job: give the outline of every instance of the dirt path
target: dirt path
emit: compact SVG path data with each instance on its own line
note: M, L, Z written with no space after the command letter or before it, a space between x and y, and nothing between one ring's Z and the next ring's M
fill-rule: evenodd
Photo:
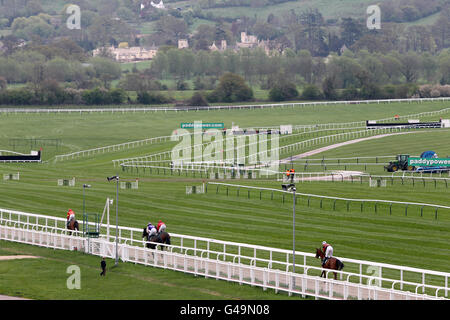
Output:
M10 260L23 259L34 259L39 258L41 257L26 255L11 255L9 256L0 256L0 261Z
M0 295L0 300L31 300L29 299L17 297L14 297L10 296Z
M314 155L333 149L352 144L358 143L364 141L383 138L385 137L397 135L409 134L414 133L418 133L416 132L403 132L399 133L394 133L378 135L369 137L361 138L353 140L343 142L327 146L313 150L300 154L287 158L280 160L280 163L288 163L292 160L293 161Z

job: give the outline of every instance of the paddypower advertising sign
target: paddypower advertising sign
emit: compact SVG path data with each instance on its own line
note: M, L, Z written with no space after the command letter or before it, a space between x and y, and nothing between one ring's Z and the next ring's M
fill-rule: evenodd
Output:
M181 128L186 129L224 129L224 123L181 123Z
M441 167L443 166L450 167L450 158L409 158L407 163L411 166L434 166Z

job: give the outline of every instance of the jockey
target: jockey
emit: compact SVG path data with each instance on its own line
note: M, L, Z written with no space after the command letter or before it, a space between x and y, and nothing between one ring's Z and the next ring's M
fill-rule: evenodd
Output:
M286 170L286 174L285 172L287 180L291 179L290 178L290 174L291 174L290 170Z
M164 222L161 221L163 220L159 220L158 224L156 228L158 233L160 233L166 230L166 226Z
M147 226L148 239L149 238L150 238L155 235L157 234L157 228L156 230L155 225L154 227L150 221Z
M67 213L67 226L69 226L70 222L75 219L75 214L73 210L72 209L68 209L70 210Z
M323 241L322 244L322 251L326 257L323 259L322 266L324 266L328 259L332 258L333 254L333 247L325 241Z

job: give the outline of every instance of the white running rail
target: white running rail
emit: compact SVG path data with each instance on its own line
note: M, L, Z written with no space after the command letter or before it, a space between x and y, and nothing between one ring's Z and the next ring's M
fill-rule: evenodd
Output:
M286 250L177 234L171 234L173 244L164 251L145 249L141 229L120 226L119 231L119 258L126 261L175 270L202 276L258 286L264 289L270 288L278 291L329 299L448 299L448 280L450 273L344 258L339 258L344 262L346 271L338 271L339 280L318 278L322 269L312 253L296 252L296 272L292 273L292 251ZM75 248L97 255L115 258L114 236L108 232L116 227L102 225L100 239L85 239L80 233L70 236L65 228L66 219L11 210L0 209L0 239L25 243L57 249L71 250Z

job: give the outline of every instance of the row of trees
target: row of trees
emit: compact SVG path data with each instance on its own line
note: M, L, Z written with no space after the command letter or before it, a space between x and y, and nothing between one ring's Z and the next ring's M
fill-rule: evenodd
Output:
M20 83L30 83L37 87L42 81L53 80L75 88L93 88L101 85L108 88L111 81L118 79L122 76L122 71L120 65L110 59L99 57L88 57L85 53L83 49L74 42L70 40L65 39L49 45L30 45L6 55L0 57L0 74L9 84Z
M11 89L6 89L6 80L0 77L0 105L108 105L118 105L123 103L156 104L160 104L173 103L173 100L158 92L143 90L138 90L136 99L132 100L126 91L120 88L106 89L99 87L92 89L84 89L62 88L57 81L52 80L44 81L37 87L29 86L21 88ZM245 82L243 78L235 74L228 73L221 77L218 85L215 89L208 93L206 98L202 93L195 93L192 98L183 104L194 105L206 105L210 102L237 102L253 100L253 91Z
M148 105L174 103L175 101L158 92L143 90L138 91L136 99L132 100L126 91L122 89L111 89L97 88L89 90L80 90L69 88L61 88L57 81L44 81L39 88L26 87L15 89L6 89L6 81L0 77L0 105L111 105L130 104L134 103ZM431 98L450 96L450 85L428 85L418 86L414 84L407 84L394 86L390 85L381 86L369 83L359 88L351 87L346 89L336 90L327 78L320 88L313 84L307 85L300 94L295 84L281 77L272 87L269 93L269 101L306 100L327 100L392 99L398 99L414 97ZM246 84L243 78L236 74L228 73L221 77L218 86L213 90L208 92L202 91L195 92L191 98L186 101L177 101L178 105L205 106L211 103L223 102L230 103L250 101L254 100L253 90Z
M388 84L414 83L416 82L450 84L450 50L445 50L435 56L427 53L419 54L412 52L405 53L393 52L386 54L372 54L365 50L354 53L347 51L341 56L335 55L327 58L313 57L306 49L296 53L288 48L283 55L269 56L262 50L253 50L245 49L238 52L229 51L221 52L200 52L196 54L189 50L170 49L166 51L160 51L155 58L150 69L145 72L154 76L159 79L188 79L213 76L218 77L227 72L239 74L252 84L260 84L264 89L269 89L274 76L278 78L280 74L291 81L300 84L315 84L319 85L327 78L331 79L336 88L360 87L367 83Z
M89 90L81 90L70 88L61 88L57 82L53 81L46 81L38 88L27 87L4 90L0 90L0 105L108 105L115 104L130 103L127 93L121 89L112 89L108 90L101 88L97 88Z

